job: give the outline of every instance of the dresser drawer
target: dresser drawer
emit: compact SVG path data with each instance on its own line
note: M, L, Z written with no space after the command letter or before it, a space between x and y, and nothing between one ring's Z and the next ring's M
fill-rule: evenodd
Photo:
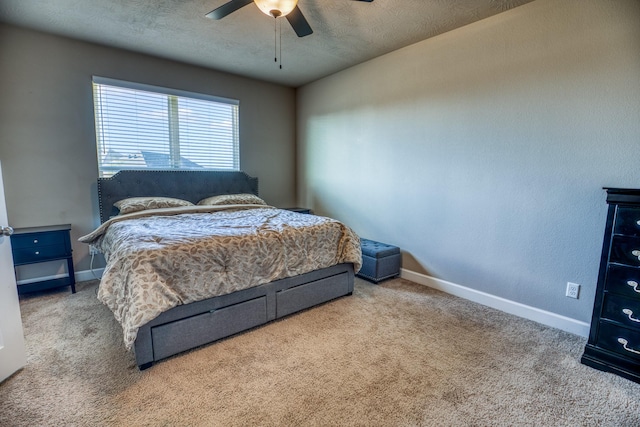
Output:
M40 262L55 259L64 258L71 255L65 245L52 245L39 247L19 248L13 248L13 256L15 265L30 263Z
M640 300L627 298L613 294L607 293L603 302L602 317L614 321L621 323L633 329L636 329L640 331Z
M635 236L640 237L640 208L624 207L619 207L617 210L614 228L614 233L629 236Z
M23 234L14 234L11 239L12 248L34 248L43 246L59 244L65 242L65 234L69 234L65 231L61 231L59 232L33 233Z
M634 266L640 266L640 237L630 237L615 235L612 240L610 257L609 261L616 263Z
M624 327L618 326L602 321L600 325L597 346L614 352L635 360L640 361L640 331L636 330L631 330Z
M640 299L640 268L629 267L616 264L609 264L606 280L605 288L607 291L633 298L637 298Z

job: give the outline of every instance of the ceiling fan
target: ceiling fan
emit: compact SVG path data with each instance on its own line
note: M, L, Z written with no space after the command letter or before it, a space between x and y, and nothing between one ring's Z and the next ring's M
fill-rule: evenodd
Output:
M297 6L298 0L232 0L205 15L206 17L217 20L222 18L251 3L255 3L264 14L276 18L285 16L296 33L299 37L304 37L313 33L313 31L301 11ZM356 0L354 1L371 2L374 0Z

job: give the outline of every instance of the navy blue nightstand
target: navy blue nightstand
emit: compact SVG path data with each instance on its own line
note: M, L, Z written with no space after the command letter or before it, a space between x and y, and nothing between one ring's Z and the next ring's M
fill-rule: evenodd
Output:
M68 276L66 277L52 279L18 285L18 293L21 294L66 286L70 286L72 293L76 293L74 270L70 237L70 224L39 227L17 228L11 238L14 267L44 262L59 260L66 260Z
M288 208L283 208L286 210L306 214L312 214L312 213L311 209L298 207L292 207Z

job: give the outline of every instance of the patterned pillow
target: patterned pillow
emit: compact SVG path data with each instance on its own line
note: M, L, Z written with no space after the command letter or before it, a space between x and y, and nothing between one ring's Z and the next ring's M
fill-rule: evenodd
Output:
M232 194L212 196L201 200L198 203L198 205L218 205L241 204L247 204L266 205L266 202L254 194L244 193L242 194Z
M174 198L164 197L134 197L121 200L115 203L114 206L119 209L119 214L126 214L149 209L165 208L187 206L193 206L193 203L188 201Z

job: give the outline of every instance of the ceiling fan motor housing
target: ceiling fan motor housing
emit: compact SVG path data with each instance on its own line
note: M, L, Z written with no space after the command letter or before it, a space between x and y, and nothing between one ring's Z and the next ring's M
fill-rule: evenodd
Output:
M267 15L276 18L281 16L285 16L291 12L297 5L298 0L254 0L254 1L260 10Z

